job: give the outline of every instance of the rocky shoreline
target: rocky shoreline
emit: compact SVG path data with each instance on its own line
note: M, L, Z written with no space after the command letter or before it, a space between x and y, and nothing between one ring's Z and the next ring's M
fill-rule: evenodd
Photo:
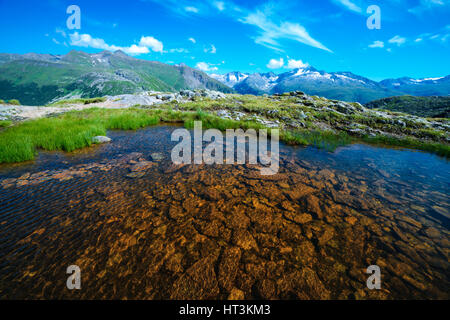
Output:
M127 94L115 96L106 96L106 101L91 104L77 103L70 103L70 100L66 103L59 105L55 104L51 104L47 106L28 106L0 105L0 120L11 120L16 122L44 117L53 116L71 111L80 111L95 107L109 109L115 109L128 108L139 105L152 106L174 101L178 103L184 103L189 102L196 98L204 98L216 100L223 99L227 96L221 92L210 90L183 90L176 93L151 92L153 91L134 94Z

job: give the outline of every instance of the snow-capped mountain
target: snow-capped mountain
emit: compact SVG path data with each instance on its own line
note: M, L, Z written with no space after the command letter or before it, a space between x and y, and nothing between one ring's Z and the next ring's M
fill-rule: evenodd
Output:
M247 78L248 78L249 74L245 74L240 72L232 72L221 75L217 74L211 74L210 77L219 81L228 86L233 88L235 85L241 82Z
M239 72L233 72L222 75L213 75L212 77L229 86L239 93L246 94L280 93L297 90L303 91L311 95L315 95L324 96L328 98L349 101L357 101L361 103L365 103L373 100L391 96L408 94L428 96L433 95L438 95L445 96L450 95L450 76L439 78L414 79L410 78L390 79L378 82L369 79L349 72L330 72L320 71L310 66L302 68L294 69L284 73L277 75L271 72L265 73L243 74Z
M380 84L385 87L407 93L412 95L421 96L450 96L450 74L449 76L443 77L417 79L406 77L395 79L389 79L381 81Z

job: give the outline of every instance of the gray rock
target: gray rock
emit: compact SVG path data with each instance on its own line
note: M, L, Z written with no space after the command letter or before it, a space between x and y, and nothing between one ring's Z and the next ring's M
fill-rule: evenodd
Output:
M107 143L112 141L109 137L103 136L97 136L92 138L92 142L96 144Z
M298 116L299 119L303 119L307 118L307 115L302 111L301 110Z
M165 94L167 95L163 95L161 99L161 100L166 101L171 101L175 99L175 98L174 94Z
M347 114L351 114L356 113L357 110L356 109L354 106L341 102L339 102L333 106L336 110L342 113Z

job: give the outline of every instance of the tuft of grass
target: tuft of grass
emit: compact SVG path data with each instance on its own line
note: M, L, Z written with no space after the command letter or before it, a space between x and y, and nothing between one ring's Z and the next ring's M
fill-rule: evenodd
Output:
M351 139L349 135L343 132L335 133L330 131L302 130L298 130L296 131L282 131L281 133L280 140L288 144L295 145L310 145L330 151L334 151L338 147L342 146L347 145L351 143Z
M212 128L224 131L227 129L253 129L257 130L261 129L265 129L265 127L259 123L252 121L243 120L239 121L235 120L221 118L212 114L207 113L201 110L197 110L197 112L190 115L184 115L184 124L186 128L194 128L194 121L202 121L202 129L210 129Z
M143 110L129 109L112 110L98 109L90 109L85 111L79 112L74 111L54 118L45 118L34 120L26 121L18 125L6 129L0 133L0 163L20 162L34 159L37 149L41 149L51 151L59 150L66 151L71 151L92 145L92 137L100 135L105 135L108 129L118 129L129 130L136 129L159 123L159 117L151 113Z
M0 99L0 104L6 104L6 102L2 99Z
M12 123L12 121L8 120L0 120L0 127L9 127Z
M8 101L8 104L13 105L21 105L20 101L16 99L12 99Z
M439 155L448 158L450 157L450 146L443 144L435 142L425 142L411 137L399 138L383 136L379 136L373 137L366 136L361 139L365 142L372 144L378 144L394 146L402 147L420 150L425 151Z

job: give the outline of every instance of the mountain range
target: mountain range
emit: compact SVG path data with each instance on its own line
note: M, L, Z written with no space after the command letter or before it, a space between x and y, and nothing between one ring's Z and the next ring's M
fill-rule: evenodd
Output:
M291 91L300 90L308 94L322 96L331 99L364 103L374 100L387 97L404 95L437 96L450 96L450 75L445 77L439 78L415 79L406 77L398 79L389 79L377 82L361 76L356 75L350 72L330 72L320 71L310 66L296 69L278 75L272 72L266 73L255 73L251 74L238 72L231 72L223 75L217 74L211 74L212 77L232 88L237 92L243 94L265 94L282 93Z
M0 54L0 100L19 99L22 104L29 105L42 105L58 99L74 96L86 98L91 98L99 96L132 93L143 91L175 91L183 89L208 89L221 91L226 93L234 91L227 86L211 78L205 73L182 64L178 65L170 65L159 62L138 59L131 57L120 51L113 52L105 51L93 54L73 50L65 55L35 54L31 53L22 55L18 54Z
M330 72L320 71L311 66L291 70L280 74L270 73L250 73L232 72L225 74L207 74L184 64L172 65L130 57L121 51L111 52L107 51L91 54L74 50L65 55L58 55L30 53L21 55L17 54L0 53L0 100L19 99L23 105L42 105L60 99L74 97L90 98L107 95L114 95L147 91L176 91L184 89L209 89L229 93L233 92L258 95L289 92L299 90L311 95L316 95L338 100L365 103L382 98L407 95L420 96L450 96L450 76L439 78L416 79L405 77L397 79L389 79L377 82L350 72Z

